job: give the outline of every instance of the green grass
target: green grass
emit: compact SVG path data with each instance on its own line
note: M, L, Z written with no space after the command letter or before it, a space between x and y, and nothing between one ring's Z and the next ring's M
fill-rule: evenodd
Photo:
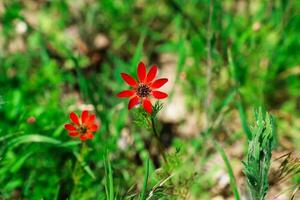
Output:
M141 196L140 198L141 200L145 200L146 198L147 187L149 176L149 167L150 163L148 158L145 166L145 171L144 180L143 187L141 192Z
M105 172L105 185L106 199L110 200L114 200L115 199L114 195L115 196L114 186L113 179L113 174L111 164L108 157L107 158L107 154L104 158Z
M299 199L299 173L290 173L279 182L273 180L281 169L276 166L290 166L298 170L297 153L300 148L299 138L300 44L299 38L300 18L300 3L296 1L237 1L197 0L184 2L177 0L151 1L138 0L120 1L103 0L73 1L69 0L35 1L5 0L0 2L0 91L0 199L150 199L211 199L218 196L237 199L244 197L272 199L281 192L289 198ZM128 88L119 74L125 72L136 77L136 66L142 59L149 69L155 63L159 68L159 78L169 78L167 85L168 99L160 101L163 105L158 117L154 119L157 136L152 135L150 123L145 127L146 117L142 119L138 109L127 111L127 100L117 98L116 93ZM93 140L86 143L86 152L81 156L80 141L69 137L63 125L69 121L68 116L71 111L78 113L87 108L94 112L101 127ZM263 106L274 118L274 136L267 113L265 118L259 115L257 120L252 114L252 109ZM278 164L278 158L289 152L296 152L283 164ZM266 132L272 132L272 139L262 140L257 139ZM74 168L78 171L78 184L74 190ZM241 182L247 182L250 192L239 186ZM242 174L243 162L245 176L232 174Z

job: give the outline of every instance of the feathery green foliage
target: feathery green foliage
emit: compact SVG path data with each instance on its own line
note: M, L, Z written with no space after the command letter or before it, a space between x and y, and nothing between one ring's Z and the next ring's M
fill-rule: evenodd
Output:
M153 107L153 110L151 115L145 111L142 107L140 107L132 112L134 112L134 122L137 126L147 128L145 129L151 130L152 128L152 124L151 120L153 119L153 120L157 121L157 113L163 108L163 104L161 102L157 101L157 103L156 101Z
M244 163L244 172L246 176L248 186L252 200L264 200L266 196L269 187L268 182L268 176L269 172L272 153L274 140L274 126L272 116L264 111L261 107L255 113L256 122L254 126L251 131L252 133L252 138L249 142L247 157Z

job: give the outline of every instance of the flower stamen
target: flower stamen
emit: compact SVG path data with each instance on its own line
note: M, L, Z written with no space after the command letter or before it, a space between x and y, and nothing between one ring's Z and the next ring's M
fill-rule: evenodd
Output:
M79 133L83 134L87 132L87 127L85 126L79 126L78 131Z
M137 87L136 94L140 97L148 97L150 95L151 91L151 89L148 85L144 84L139 84L138 89Z

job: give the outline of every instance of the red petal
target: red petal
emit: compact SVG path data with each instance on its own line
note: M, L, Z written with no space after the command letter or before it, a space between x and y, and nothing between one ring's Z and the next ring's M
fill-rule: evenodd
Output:
M129 85L133 87L136 87L138 84L134 78L129 75L125 73L121 73L121 75L124 81Z
M73 123L77 125L79 125L79 119L77 115L73 112L70 113L70 118Z
M90 116L87 122L86 123L87 126L89 127L93 125L96 118L96 116L97 115L94 114L90 115Z
M94 132L96 132L98 128L99 127L95 124L91 125L91 127L89 129L89 131Z
M86 133L85 136L87 139L93 139L94 137L95 136L91 133Z
M161 78L163 79L158 79L153 82L151 86L152 89L157 89L161 87L167 82L168 82L168 79L166 78Z
M165 92L156 91L152 91L152 95L157 99L162 99L168 97L168 94L164 93Z
M135 97L131 98L128 105L128 110L129 110L137 104L139 103L139 99L136 95Z
M139 81L143 83L146 77L146 68L144 63L142 62L141 61L138 65L138 71L137 69L138 77Z
M143 102L143 106L146 111L151 114L152 112L152 105L149 99L145 99Z
M86 136L86 134L82 135L81 134L80 138L83 142L84 141L88 139Z
M88 112L87 110L84 110L81 115L81 119L82 123L85 123L88 118L89 113Z
M72 124L65 124L65 126L64 126L66 130L72 131L76 131L75 125L74 127Z
M127 98L132 96L136 93L135 92L134 90L125 90L121 92L116 95L120 98Z
M157 73L158 67L156 66L152 66L147 75L146 82L150 82L153 81L153 80L155 77Z
M74 137L76 137L80 134L77 132L69 132L69 134L68 132L69 136Z

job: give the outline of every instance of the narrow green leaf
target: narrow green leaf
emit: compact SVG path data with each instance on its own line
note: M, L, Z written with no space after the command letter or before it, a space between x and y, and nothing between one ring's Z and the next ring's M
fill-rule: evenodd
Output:
M230 185L233 192L234 196L236 200L240 200L240 198L237 185L236 180L234 176L233 170L230 163L228 158L224 150L217 142L213 141L214 145L216 148L216 149L222 158L224 162L228 172L230 179Z
M110 161L108 157L108 156L107 152L105 156L104 154L104 159L105 175L106 182L105 184L106 196L108 200L112 200L116 199L114 197L114 189L113 178L113 174Z
M141 193L141 198L139 199L144 200L146 199L146 194L147 186L149 175L149 170L150 162L148 157L147 162L145 168L146 174L145 172L144 181L143 187Z
M95 175L94 174L90 168L87 164L81 156L80 158L80 154L76 152L73 152L74 155L80 164L81 166L87 173L92 179L96 179Z
M141 36L138 42L138 44L136 48L133 56L131 62L131 66L137 66L137 65L139 62L142 56L143 50L143 46L147 32L147 28L143 28L141 32ZM136 69L134 68L136 67L132 68L130 69Z
M61 141L54 139L50 137L37 134L31 134L29 135L22 135L15 138L11 140L7 143L7 148L13 148L21 144L28 143L45 143L50 144L57 145L61 144Z
M245 133L248 140L251 140L252 138L252 134L248 126L247 121L246 113L242 104L241 100L239 101L238 101L236 105L239 111L239 113L241 121L242 127L244 131L244 133Z
M79 63L78 58L72 55L71 58L74 63L77 77L78 83L79 83L80 91L82 94L84 98L84 99L88 99L89 95L87 82L84 76L81 72L81 71Z

